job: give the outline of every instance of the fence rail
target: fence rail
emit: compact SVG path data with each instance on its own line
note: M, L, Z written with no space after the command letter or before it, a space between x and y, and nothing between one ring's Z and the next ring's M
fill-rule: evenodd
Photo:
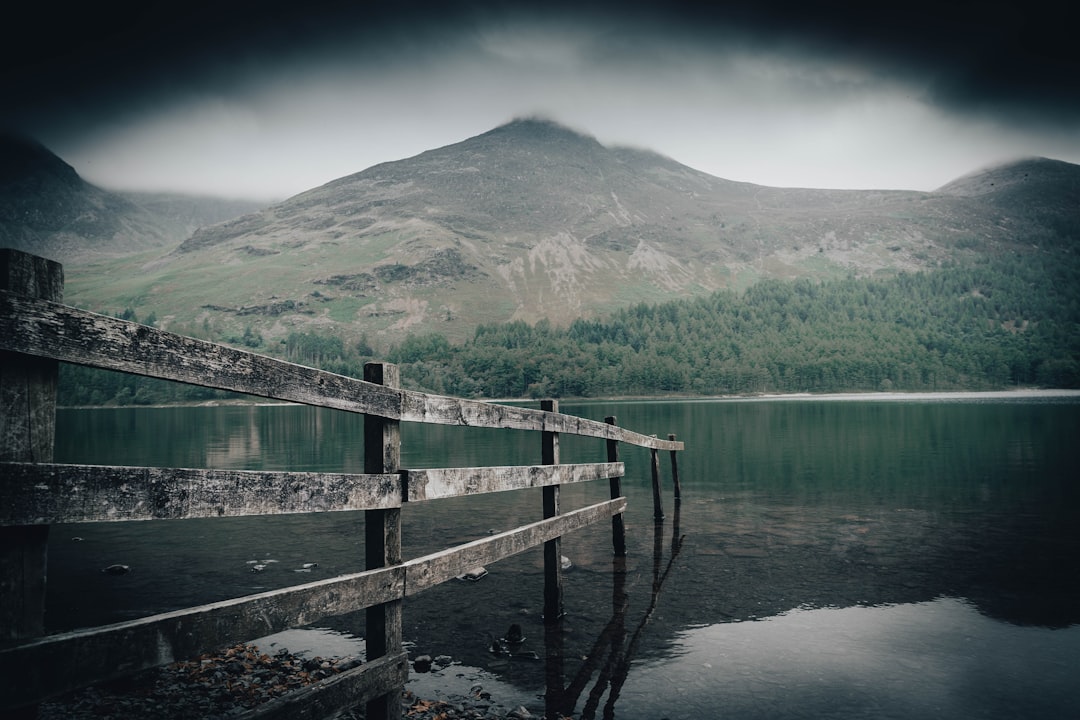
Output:
M660 450L683 450L683 443L644 435L612 425L583 418L544 411L397 389L324 371L44 300L0 290L0 349L28 355L279 400L372 415L399 421L492 428L546 431L609 439Z
M671 451L674 486L678 492L676 453L684 447L672 434L665 440L620 428L613 417L602 423L559 413L556 401L544 401L538 410L426 394L398 388L396 366L370 363L362 381L62 305L62 267L18 251L0 250L0 539L0 709L23 711L52 696L332 616L367 609L365 664L251 710L244 717L321 717L366 702L368 719L400 716L400 691L408 676L407 657L402 648L401 599L483 566L543 544L545 559L545 617L561 614L560 544L562 535L610 518L615 555L625 554L622 518L627 506L619 485L626 466L619 459L619 442L651 450L655 515L661 517L658 451ZM45 635L43 619L48 526L56 523L137 521L343 511L364 510L366 571L102 627ZM365 472L352 474L58 464L52 462L57 362L69 362L364 415ZM543 520L414 559L401 558L401 504L527 488L543 488ZM540 466L400 469L400 421L540 431ZM559 464L559 433L606 439L606 463ZM560 511L561 485L608 479L611 499L567 512Z

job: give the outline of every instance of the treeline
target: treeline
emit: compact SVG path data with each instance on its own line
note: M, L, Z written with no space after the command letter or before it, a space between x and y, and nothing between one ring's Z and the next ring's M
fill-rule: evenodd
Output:
M416 387L453 395L500 397L577 397L664 393L713 394L780 392L991 389L1019 385L1080 388L1080 273L1072 256L1066 253L1016 255L881 280L853 278L822 283L807 281L762 281L742 293L718 292L706 298L653 305L639 304L599 320L578 320L565 329L516 322L479 327L471 341L455 348L438 335L407 338L390 353L390 360L402 364L404 380Z
M818 283L807 280L759 282L744 292L721 291L704 298L653 305L639 304L598 320L579 320L564 328L515 322L479 326L470 342L455 346L438 334L405 337L384 358L400 365L406 387L465 397L576 397L681 393L702 395L789 392L992 389L1013 386L1080 387L1080 264L1066 248L1058 252L1020 254L882 279L847 279ZM65 366L61 378L62 404L172 402L219 397L214 391ZM247 332L232 343L358 378L374 352L365 339L351 346L332 334L294 333L266 348L259 335Z

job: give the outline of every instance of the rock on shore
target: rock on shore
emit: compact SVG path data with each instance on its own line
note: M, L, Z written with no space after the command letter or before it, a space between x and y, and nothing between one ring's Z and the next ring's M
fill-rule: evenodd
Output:
M122 680L90 687L44 703L39 708L40 720L130 720L148 718L156 720L226 720L293 690L319 681L358 665L361 661L355 657L327 659L319 657L306 658L283 649L272 655L263 653L255 645L239 644L218 652L206 654L194 660L178 662ZM537 717L524 707L507 708L492 700L490 694L477 684L468 695L446 697L435 700L422 699L407 690L402 697L403 715L412 720L529 720ZM340 715L346 720L363 720L363 708Z

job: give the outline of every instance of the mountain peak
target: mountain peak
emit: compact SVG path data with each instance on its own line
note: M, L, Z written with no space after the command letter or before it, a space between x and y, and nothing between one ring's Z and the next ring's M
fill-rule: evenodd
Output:
M472 141L483 142L492 141L514 145L531 145L535 144L573 146L584 146L594 149L605 149L593 136L577 131L548 118L540 116L522 116L471 139Z
M939 193L970 197L997 194L1026 185L1041 185L1048 182L1056 184L1064 181L1066 185L1076 186L1080 181L1080 166L1066 162L1042 157L1027 157L979 169L954 180L935 190Z
M83 181L73 168L35 140L21 135L0 131L0 185L9 185L45 181L58 182L69 187L81 185Z
M1080 165L1041 157L1030 157L983 169L957 179L938 189L938 193L968 198L990 205L1009 216L1052 219L1041 221L1054 227L1059 238L1069 238L1075 234L1075 213L1080 204Z
M493 129L486 134L490 135L511 133L539 137L564 137L569 136L586 139L595 139L590 135L574 130L550 118L540 115L533 115L529 116L519 116L508 122Z

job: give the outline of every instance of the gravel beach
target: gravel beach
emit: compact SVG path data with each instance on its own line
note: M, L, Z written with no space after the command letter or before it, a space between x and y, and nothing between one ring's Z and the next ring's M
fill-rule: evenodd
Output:
M332 658L306 657L282 649L271 655L250 644L239 644L221 651L204 655L194 660L178 662L123 680L87 688L41 704L38 716L43 720L124 720L153 717L157 720L221 720L235 717L270 700L357 666L361 661L355 657ZM429 699L417 697L407 689L402 696L403 716L415 720L523 720L540 717L523 706L508 707L501 704L478 682L465 694ZM363 708L339 715L346 720L363 720Z

